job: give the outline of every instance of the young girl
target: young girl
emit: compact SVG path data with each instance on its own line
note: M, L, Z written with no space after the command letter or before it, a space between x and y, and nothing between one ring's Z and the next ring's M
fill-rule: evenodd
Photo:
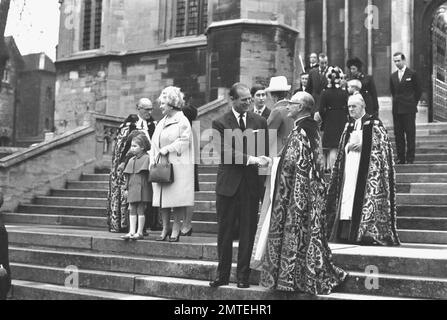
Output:
M129 227L129 233L121 237L126 240L130 239L135 240L143 239L143 234L145 222L145 217L144 213L148 202L152 202L152 187L148 180L148 175L150 158L147 152L150 148L150 143L148 139L143 133L134 137L131 144L130 152L133 156L128 162L123 172L126 176L128 193L127 200L129 204ZM138 222L138 231L136 231L137 227Z

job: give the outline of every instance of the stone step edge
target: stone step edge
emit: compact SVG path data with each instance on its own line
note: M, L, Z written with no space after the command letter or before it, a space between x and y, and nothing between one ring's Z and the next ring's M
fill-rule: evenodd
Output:
M29 281L15 280L15 278L12 282L12 298L16 298L15 297L13 292L19 288L24 288L28 290L50 291L68 294L72 294L77 296L94 297L99 299L120 300L166 300L165 298L137 295L120 293L101 290L80 288L75 290L63 286L44 283Z
M143 257L134 258L126 255L99 254L77 253L72 252L72 253L67 254L73 256L80 256L80 255L97 257L100 258L131 258L144 261L163 262L188 265L199 265L199 264L217 268L218 262L216 261L208 261L196 259L179 259L171 258ZM361 277L359 278L370 277L391 280L420 281L432 281L441 282L447 285L447 278L437 277L431 277L400 274L379 273L377 274L367 274L363 272L346 270L350 277ZM110 271L78 268L80 273L88 273L98 275L106 275L138 278L147 277L161 277L161 276L146 274L128 273L120 271ZM46 269L65 272L65 268L35 264L34 263L30 264L21 263L12 261L10 266L31 267L42 269ZM45 250L37 250L34 252L42 252L60 254L64 253ZM231 265L232 269L236 270L238 264L234 262ZM178 279L196 280L198 279L182 278ZM161 278L172 278L170 277L163 277ZM198 280L201 281L208 281L206 280Z
M163 300L176 299L173 297L163 297L145 296L131 293L113 292L102 290L86 288L81 288L74 290L60 285L37 282L18 280L13 280L13 287L20 284L25 285L34 284L40 289L51 289L58 292L65 292L78 294L83 293L93 295L97 295L100 297L106 296L117 297L122 297L127 299L138 298L146 300ZM172 285L187 285L205 287L210 290L209 280L200 280L172 277L168 277L145 275L137 275L115 272L106 272L83 269L78 269L79 273L108 275L128 277L135 277L134 281L138 280L156 282L159 284ZM298 295L313 300L372 300L415 300L415 299L403 297L388 297L376 295L353 294L347 293L339 293L335 292L328 295L320 295L312 296L308 294L295 292L290 294ZM243 291L249 291L263 293L270 292L270 291L260 285L252 285ZM61 268L49 267L36 265L18 264L11 264L24 267L45 268L65 273L65 269ZM237 288L235 283L230 283L229 285L220 287L223 289L242 290ZM274 296L276 292L271 292ZM222 290L219 288L216 290Z

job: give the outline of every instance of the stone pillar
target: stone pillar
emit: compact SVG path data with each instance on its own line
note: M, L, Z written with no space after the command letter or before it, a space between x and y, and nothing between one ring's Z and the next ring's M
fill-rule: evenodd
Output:
M400 51L406 55L408 67L412 67L413 46L412 33L413 27L412 29L413 14L414 0L392 0L392 7L391 11L392 17L392 29L391 52L391 57L395 52ZM392 63L391 70L393 73L396 67Z

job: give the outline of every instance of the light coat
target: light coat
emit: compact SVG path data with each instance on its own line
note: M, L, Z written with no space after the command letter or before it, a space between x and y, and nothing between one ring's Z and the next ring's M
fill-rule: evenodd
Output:
M155 162L161 148L165 148L169 151L168 156L168 160L173 164L174 174L174 182L170 184L165 184L153 183L153 206L156 207L166 208L192 206L194 205L194 146L191 126L188 120L182 112L178 112L170 118L165 117L158 122L152 138L152 146L150 152L151 165ZM166 158L162 156L162 161Z

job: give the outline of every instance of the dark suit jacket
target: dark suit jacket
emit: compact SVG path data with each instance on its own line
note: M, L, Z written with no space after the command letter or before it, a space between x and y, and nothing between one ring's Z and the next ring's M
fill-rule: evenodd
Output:
M319 64L317 62L317 64L311 67L309 63L305 68L305 72L308 73L313 69L319 68Z
M320 74L320 69L318 68L313 68L309 73L309 78L307 92L309 92L313 97L315 101L316 106L318 107L321 93L327 86L328 83L325 74L328 68L327 67L324 73L324 74Z
M394 114L400 114L417 113L417 106L422 94L422 91L418 76L417 76L416 72L412 70L407 67L401 82L399 82L398 71L394 72L391 76L390 81L390 90L393 97L393 103L392 110Z
M270 109L266 107L262 113L261 116L265 119L267 120L271 113L271 110ZM254 110L253 111L254 113Z
M310 89L309 91L309 87L306 87L305 91L301 85L300 87L293 92L293 96L294 95L298 92L306 92L311 94Z
M8 235L5 227L0 216L0 263L7 271L8 275L6 279L0 279L0 299L5 299L6 295L10 288L11 284L11 274L9 261L8 244Z
M258 177L258 167L253 165L246 166L249 156L255 156L252 151L249 144L248 150L241 150L241 148L237 148L236 139L240 139L240 145L242 145L242 135L232 139L231 135L236 133L232 130L239 129L238 121L231 110L213 121L212 126L215 135L218 133L221 136L215 136L212 140L216 143L220 142L221 162L218 168L216 187L216 193L222 196L233 197L236 193L239 185L244 177L250 187L248 191L252 196L258 197L261 193ZM265 152L259 152L265 155L268 155L268 133L266 120L262 117L251 112L247 112L246 125L247 129L245 133L249 132L248 129L259 130L264 129L265 135L263 138L260 130L256 135L257 139L264 139ZM232 164L225 164L225 154L227 158L231 154ZM241 164L235 164L235 160L239 157L242 158Z

